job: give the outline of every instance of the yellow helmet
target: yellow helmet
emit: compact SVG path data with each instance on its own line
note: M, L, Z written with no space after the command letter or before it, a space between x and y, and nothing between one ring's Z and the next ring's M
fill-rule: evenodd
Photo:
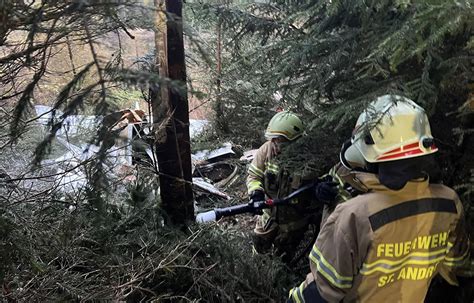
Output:
M438 150L434 143L428 119L424 109L408 98L394 95L385 95L378 98L370 104L368 108L360 115L355 126L351 140L352 144L345 149L343 157L352 166L363 166L364 160L370 163L377 163L405 159L422 156L434 153Z
M265 133L265 137L267 140L278 137L282 136L291 141L296 139L303 135L304 131L304 127L302 121L294 113L287 111L283 111L274 115L270 121L267 128Z

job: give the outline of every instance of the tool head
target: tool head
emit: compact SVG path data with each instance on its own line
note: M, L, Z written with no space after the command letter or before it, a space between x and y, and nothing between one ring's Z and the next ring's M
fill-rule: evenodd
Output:
M197 214L196 218L196 222L199 223L203 223L216 221L216 214L214 210L206 212Z

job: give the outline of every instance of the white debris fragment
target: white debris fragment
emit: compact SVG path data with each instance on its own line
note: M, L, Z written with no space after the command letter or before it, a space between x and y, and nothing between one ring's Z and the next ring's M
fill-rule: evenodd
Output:
M231 199L231 197L225 193L221 191L213 185L212 184L208 182L203 178L195 177L197 178L193 178L193 184L199 188L204 190L208 192L229 200Z
M232 149L232 144L229 142L225 142L222 147L212 150L202 150L192 155L193 160L199 161L208 160L227 155L235 155L235 153Z
M209 124L209 121L207 120L202 120L190 119L190 128L189 126L190 137L193 138L198 135L202 133Z

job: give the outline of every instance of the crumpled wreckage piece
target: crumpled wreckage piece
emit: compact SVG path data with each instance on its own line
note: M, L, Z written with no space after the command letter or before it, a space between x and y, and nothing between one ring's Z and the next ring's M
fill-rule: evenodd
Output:
M225 193L221 191L213 185L205 180L204 178L196 177L197 178L193 178L193 185L199 188L200 189L228 200L232 198L229 196Z

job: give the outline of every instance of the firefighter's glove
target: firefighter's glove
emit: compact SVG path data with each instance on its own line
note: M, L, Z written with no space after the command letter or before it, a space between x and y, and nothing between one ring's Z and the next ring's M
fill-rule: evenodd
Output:
M263 201L265 200L265 196L264 192L260 190L256 190L251 193L249 197L249 200L253 202L259 201Z
M332 181L322 181L318 183L317 183L314 188L314 195L317 200L320 201L325 204L330 204L335 201L336 198L338 194L337 183Z
M261 215L263 214L263 210L261 209L257 209L255 204L253 204L253 202L264 201L265 199L265 194L263 191L257 190L253 192L252 192L249 197L249 204L255 206L254 210L253 208L253 213L256 215Z

